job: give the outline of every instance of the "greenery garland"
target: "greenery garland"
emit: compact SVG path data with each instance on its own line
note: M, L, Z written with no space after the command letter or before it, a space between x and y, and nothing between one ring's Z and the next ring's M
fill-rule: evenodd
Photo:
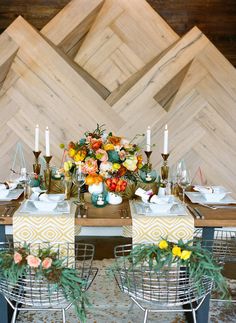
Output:
M11 283L16 284L19 279L25 276L31 271L39 279L45 278L51 286L49 291L53 292L60 287L67 301L73 303L78 318L83 322L85 322L86 316L85 307L90 304L82 288L87 284L79 276L79 270L72 268L63 266L65 258L59 259L59 252L53 251L51 247L43 249L30 250L29 245L25 244L21 248L9 249L0 250L0 278L3 277L10 281Z
M139 268L143 265L148 265L148 268L157 272L170 267L175 263L178 267L182 266L187 268L189 273L189 277L192 278L199 282L203 276L210 278L214 283L214 288L221 294L222 298L230 298L226 280L221 272L222 268L214 259L210 251L202 246L200 242L193 242L192 240L185 243L181 240L176 243L163 239L157 244L141 244L135 245L128 256L121 257L117 258L117 261L111 269L111 272L118 267L122 266L122 264L126 259L125 263L130 263L128 270ZM199 285L199 293L201 287Z

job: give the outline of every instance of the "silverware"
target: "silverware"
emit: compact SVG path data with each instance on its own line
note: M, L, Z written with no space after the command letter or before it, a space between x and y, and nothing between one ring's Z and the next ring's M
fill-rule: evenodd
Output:
M196 207L194 209L196 213L200 216L201 219L205 219L205 218L201 211Z
M200 205L204 207L206 207L213 210L222 209L236 209L236 204L235 206L225 205L210 205L201 203L197 203Z
M191 206L187 205L188 210L190 211L192 215L195 215L193 216L197 219L200 219L200 216L199 215Z

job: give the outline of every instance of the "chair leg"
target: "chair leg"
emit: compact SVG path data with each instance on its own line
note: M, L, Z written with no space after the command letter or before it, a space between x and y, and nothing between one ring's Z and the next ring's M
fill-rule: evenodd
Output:
M146 308L144 316L144 322L142 323L146 323L147 321L148 314L148 310Z
M196 313L194 309L192 310L193 322L196 323L197 322L196 319Z
M66 322L65 310L63 308L62 313L63 319L63 323L67 323Z
M15 323L18 309L17 306L16 306L13 313L11 321L11 323Z

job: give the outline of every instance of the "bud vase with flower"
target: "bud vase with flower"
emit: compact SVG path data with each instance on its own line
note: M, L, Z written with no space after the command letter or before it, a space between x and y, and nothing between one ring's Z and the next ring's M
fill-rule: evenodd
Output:
M121 193L125 191L127 186L127 181L122 179L118 177L112 177L114 178L109 178L105 180L105 183L108 191L107 200L109 204L118 205L116 204L121 204L123 200L121 195L118 194Z

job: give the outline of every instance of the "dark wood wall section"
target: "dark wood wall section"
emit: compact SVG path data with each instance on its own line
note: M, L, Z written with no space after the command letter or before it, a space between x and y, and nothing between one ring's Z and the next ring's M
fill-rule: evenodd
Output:
M226 57L236 67L236 0L148 0L149 4L158 12L179 35L183 35L196 24L206 35ZM0 33L20 14L29 22L37 28L40 29L62 8L71 0L0 0Z

